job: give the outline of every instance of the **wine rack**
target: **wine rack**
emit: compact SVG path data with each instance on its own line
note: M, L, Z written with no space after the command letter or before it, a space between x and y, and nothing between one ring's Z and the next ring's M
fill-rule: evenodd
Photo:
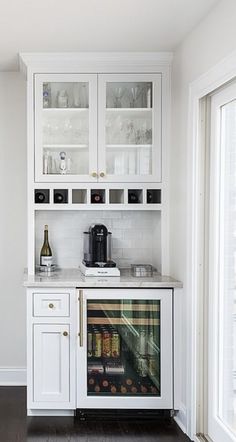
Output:
M90 209L95 210L102 206L102 209L109 210L162 210L162 188L153 188L149 185L142 185L142 187L136 188L133 185L132 188L120 186L116 188L112 184L112 188L108 187L104 188L98 185L77 186L73 185L64 186L64 189L58 187L54 184L53 186L44 184L41 189L35 188L34 191L34 200L33 202L36 210L61 210L74 210L78 209L82 210L86 210Z

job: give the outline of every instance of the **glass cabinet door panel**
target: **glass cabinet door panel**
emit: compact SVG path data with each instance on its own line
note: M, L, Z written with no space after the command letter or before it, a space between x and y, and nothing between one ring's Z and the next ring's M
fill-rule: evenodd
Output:
M96 136L96 117L94 120L95 128L92 122L91 115L96 115L96 86L93 82L97 79L87 79L87 81L75 81L76 77L74 75L71 81L56 81L58 75L39 75L36 82L36 108L35 127L36 175L43 176L46 181L48 177L57 175L63 177L66 181L68 176L89 176L93 170L96 170L96 155L91 154L91 150L96 149L96 141L93 136ZM92 114L91 113L91 106L93 107ZM59 75L61 80L63 75ZM69 76L64 75L64 79ZM78 80L82 76L77 76Z
M161 138L161 78L158 74L154 75L144 74L126 74L119 75L112 74L101 76L100 83L100 94L102 110L100 107L101 117L101 126L104 125L104 128L101 127L100 145L100 151L103 151L103 155L99 154L99 170L105 172L108 177L114 181L120 181L125 177L128 181L132 181L138 180L140 176L144 180L150 181L153 180L157 181L160 180L160 160Z
M107 82L106 95L106 108L152 108L152 82L140 82L126 82Z
M160 365L161 341L160 337L161 305L161 300L94 300L87 300L87 396L148 396L159 397L161 393L161 374Z

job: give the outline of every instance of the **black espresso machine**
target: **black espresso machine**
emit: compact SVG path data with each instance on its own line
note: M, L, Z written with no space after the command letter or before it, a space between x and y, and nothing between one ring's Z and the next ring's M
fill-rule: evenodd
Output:
M87 276L120 276L120 272L115 263L111 258L111 254L112 246L111 242L112 240L112 234L108 230L106 226L102 224L94 224L90 226L89 231L84 232L84 258L80 267L83 274Z

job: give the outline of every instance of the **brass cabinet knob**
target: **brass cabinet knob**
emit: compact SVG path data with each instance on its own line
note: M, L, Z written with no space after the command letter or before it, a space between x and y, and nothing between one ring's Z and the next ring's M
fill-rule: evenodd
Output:
M52 303L50 303L49 306L50 309L54 308L54 304Z
M100 177L103 177L101 178L105 177L105 173L103 172L101 172L100 175Z
M63 334L63 336L68 336L68 332L66 331L64 331Z
M92 174L92 177L96 178L97 177L97 173L96 172L92 172L91 176Z

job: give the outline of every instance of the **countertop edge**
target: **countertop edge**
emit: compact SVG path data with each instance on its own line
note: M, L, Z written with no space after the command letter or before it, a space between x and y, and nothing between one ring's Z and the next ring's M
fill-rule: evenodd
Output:
M76 269L66 269L48 276L42 274L28 275L27 271L25 271L24 276L23 286L27 288L34 288L38 287L45 288L125 288L167 288L165 289L183 288L183 283L170 277L157 274L154 274L153 277L145 278L136 278L132 276L130 272L126 271L122 272L120 277L111 277L104 279L105 278L88 277L85 279L84 275Z

